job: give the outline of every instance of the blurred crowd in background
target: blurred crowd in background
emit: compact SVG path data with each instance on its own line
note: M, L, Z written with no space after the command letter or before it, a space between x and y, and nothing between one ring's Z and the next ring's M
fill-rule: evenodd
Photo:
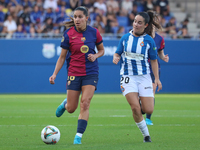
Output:
M76 7L80 6L84 6L88 8L89 12L89 20L88 24L98 29L102 35L116 35L117 38L120 38L122 34L126 33L132 28L132 24L137 13L142 11L155 10L159 15L159 21L163 28L161 31L156 31L164 37L173 39L182 38L191 38L189 34L187 25L189 21L187 18L183 18L183 20L181 23L177 23L176 19L170 9L168 0L0 0L0 38L25 38L28 34L30 38L37 38L41 34L43 38L50 36L54 38L59 38L65 30L62 22L70 20L69 16L73 16L73 12Z

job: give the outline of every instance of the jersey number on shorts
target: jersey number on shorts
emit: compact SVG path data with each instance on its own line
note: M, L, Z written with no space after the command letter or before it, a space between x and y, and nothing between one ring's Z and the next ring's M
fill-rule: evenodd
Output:
M131 78L127 77L123 78L125 77L121 77L120 83L122 84L122 82L127 83L125 84L129 83L129 79Z

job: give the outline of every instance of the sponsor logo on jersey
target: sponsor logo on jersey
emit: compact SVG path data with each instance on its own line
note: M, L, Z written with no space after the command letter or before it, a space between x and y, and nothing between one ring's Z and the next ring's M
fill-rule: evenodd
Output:
M83 36L81 39L82 42L85 42L86 40L85 36L84 38Z
M156 50L158 48L154 47L153 50Z
M140 44L140 46L144 47L142 46L144 46L144 42L142 41Z
M81 45L80 51L83 53L87 53L89 51L89 47L87 45L83 45L82 47Z

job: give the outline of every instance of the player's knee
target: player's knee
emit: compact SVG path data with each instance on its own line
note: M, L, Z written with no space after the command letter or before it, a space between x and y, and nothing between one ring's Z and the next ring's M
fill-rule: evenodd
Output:
M89 109L90 104L90 100L88 99L82 99L80 104L81 110L83 110L84 111Z
M78 107L71 107L67 106L66 109L68 113L73 113L76 109Z
M139 115L141 110L140 107L136 106L131 106L131 107L133 114L138 115Z
M153 112L153 108L146 108L142 109L143 111L144 112L147 114L152 114Z

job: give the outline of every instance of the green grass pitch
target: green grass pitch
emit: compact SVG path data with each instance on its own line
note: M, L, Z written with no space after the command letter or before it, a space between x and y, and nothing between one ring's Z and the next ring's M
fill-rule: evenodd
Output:
M79 108L72 114L65 113L60 119L55 116L55 111L58 105L62 102L66 95L64 94L26 94L22 95L18 94L7 95L1 94L0 99L0 150L80 150L160 150L200 150L200 94L156 94L156 104L152 118L154 125L149 127L149 131L152 139L152 143L143 143L143 138L141 133L135 123L132 117L130 107L125 98L120 94L95 94L92 100L90 110L90 116L87 128L82 139L82 145L73 145L73 140L76 132L77 124L77 120L79 112ZM54 145L47 145L42 142L40 135L42 129L47 125L53 125L59 128L61 135L60 141Z

